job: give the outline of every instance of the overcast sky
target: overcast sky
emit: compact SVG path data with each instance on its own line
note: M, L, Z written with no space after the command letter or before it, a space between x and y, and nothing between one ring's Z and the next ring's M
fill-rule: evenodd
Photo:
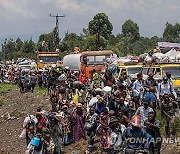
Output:
M103 12L107 14L114 27L113 32L115 34L120 33L122 24L128 19L131 19L139 25L140 29L140 35L145 36L151 37L156 35L161 37L165 26L165 24L167 21L173 24L180 21L180 0L0 0L0 37L1 41L5 38L14 37L12 38L20 37L23 39L29 39L31 36L36 42L39 35L45 33L52 31L55 25L55 19L48 16L50 13L54 15L57 14L61 15L65 14L66 18L60 18L60 36L63 37L66 31L78 33L82 33L82 29L87 27L89 22L93 17L96 13Z

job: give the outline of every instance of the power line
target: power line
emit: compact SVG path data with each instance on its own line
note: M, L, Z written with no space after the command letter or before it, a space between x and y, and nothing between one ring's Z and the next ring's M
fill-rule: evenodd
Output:
M54 31L55 41L56 49L58 44L59 44L59 39L60 41L59 36L59 18L61 17L65 17L65 15L57 15L59 14L55 15L50 14L50 17L52 17L56 18L56 25Z

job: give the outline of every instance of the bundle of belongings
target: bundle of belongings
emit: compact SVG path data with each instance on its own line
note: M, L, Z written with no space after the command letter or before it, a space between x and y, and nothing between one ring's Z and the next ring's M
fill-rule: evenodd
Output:
M176 51L173 47L171 50L164 54L159 51L161 50L155 50L157 49L148 52L148 53L141 54L139 57L139 62L142 62L148 65L150 65L154 63L158 63L173 62L177 60L180 60L180 51Z

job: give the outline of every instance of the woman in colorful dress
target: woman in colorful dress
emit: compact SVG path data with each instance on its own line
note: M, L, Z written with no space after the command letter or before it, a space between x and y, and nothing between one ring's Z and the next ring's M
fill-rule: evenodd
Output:
M77 107L75 111L72 116L73 120L73 134L74 142L78 141L83 138L85 139L85 128L84 130L85 122L85 112L83 111L82 104L78 103Z
M107 107L105 107L104 111L101 113L100 118L100 124L98 129L100 133L101 143L102 150L108 150L110 147L110 130L109 125L110 119L109 115L108 111L109 113L109 108Z

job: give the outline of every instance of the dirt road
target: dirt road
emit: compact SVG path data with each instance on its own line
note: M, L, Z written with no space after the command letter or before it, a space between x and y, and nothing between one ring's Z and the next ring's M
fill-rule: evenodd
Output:
M24 118L29 114L34 114L37 107L41 107L46 110L50 109L49 98L49 96L40 94L38 93L30 93L22 94L17 90L13 90L8 93L0 95L0 99L4 99L4 105L0 107L0 154L8 154L6 153L15 154L24 154L25 140L19 140L18 138L22 130L22 126ZM79 153L79 154L83 154L86 149L87 145L87 141L83 140L75 144L73 144L67 147L62 147L63 151L67 154L71 154L72 151L75 151ZM180 153L180 149L178 148L180 147L175 144L171 144L173 145L167 144L169 145L163 145L162 154L176 154ZM99 153L96 150L95 154Z
M3 99L5 103L4 107L0 107L0 116L1 114L0 121L0 137L1 141L0 148L0 152L5 151L14 154L18 153L16 154L24 153L24 148L25 144L24 140L19 140L18 138L22 130L22 126L24 118L29 114L33 114L37 107L41 106L43 108L48 110L49 106L48 96L44 96L37 93L30 93L22 94L17 90L13 90L6 94L2 95L1 94L1 99Z
M41 107L45 110L49 110L50 109L49 96L40 94L38 93L30 93L22 94L17 90L13 90L8 93L0 95L0 99L4 99L4 105L0 107L0 154L24 154L25 144L25 139L19 140L19 136L22 131L22 127L23 121L27 114L32 114L34 115L37 108L37 107ZM80 152L78 153L83 153L80 151L85 151L87 146L87 141L81 141L80 144L78 143L72 145L67 147L62 147L62 149L65 153L69 154L74 150Z

